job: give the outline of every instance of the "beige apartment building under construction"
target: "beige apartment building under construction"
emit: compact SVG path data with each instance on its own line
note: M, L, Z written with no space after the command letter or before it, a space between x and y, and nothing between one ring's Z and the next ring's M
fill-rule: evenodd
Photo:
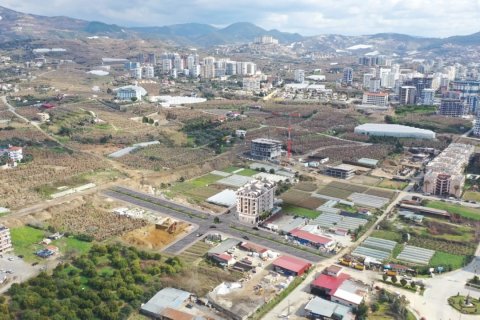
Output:
M423 191L432 195L461 197L465 181L464 171L470 160L474 152L474 146L466 144L452 143L448 147L426 166L426 171L424 179Z

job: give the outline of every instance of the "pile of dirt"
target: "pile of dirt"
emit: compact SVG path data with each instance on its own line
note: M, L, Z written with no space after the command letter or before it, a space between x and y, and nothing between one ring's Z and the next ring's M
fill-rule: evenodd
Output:
M155 225L149 225L145 227L131 231L123 236L122 240L128 243L128 244L143 248L149 249L153 249L157 250L162 248L172 242L180 235L186 232L189 226L188 224L184 223L178 223L175 232L170 233L166 230L157 228Z

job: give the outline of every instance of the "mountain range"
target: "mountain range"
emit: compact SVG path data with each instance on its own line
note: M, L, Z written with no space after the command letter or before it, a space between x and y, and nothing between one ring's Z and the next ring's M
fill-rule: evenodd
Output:
M359 52L380 49L391 52L406 52L410 50L432 50L454 46L480 46L480 32L471 35L442 38L425 38L393 33L384 33L362 36L325 35L307 37L294 33L282 32L278 30L266 30L249 22L240 22L232 24L224 28L218 28L207 24L193 23L180 24L157 27L135 27L131 28L95 21L89 21L61 16L57 17L49 17L18 12L0 6L0 43L29 39L70 39L82 37L101 36L107 36L111 38L132 39L158 39L181 45L205 47L218 45L247 43L252 42L255 37L263 35L270 35L278 39L280 43L288 44L296 42L311 50L342 50L357 45Z

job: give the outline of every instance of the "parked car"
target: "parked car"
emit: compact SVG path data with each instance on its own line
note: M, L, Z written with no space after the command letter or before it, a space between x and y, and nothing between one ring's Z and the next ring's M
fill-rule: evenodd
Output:
M246 236L241 237L246 240L249 240L249 238L250 237Z

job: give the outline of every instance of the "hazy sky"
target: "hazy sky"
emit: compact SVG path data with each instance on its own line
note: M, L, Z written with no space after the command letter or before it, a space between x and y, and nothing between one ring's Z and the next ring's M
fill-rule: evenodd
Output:
M474 33L480 31L480 0L236 0L67 0L0 0L0 5L19 11L44 15L62 15L89 20L95 20L127 26L158 26L181 23L194 22L206 23L217 26L225 26L234 22L247 21L268 29L276 28L282 31L298 32L304 35L335 33L351 35L368 34L383 32L393 32L424 36L445 36Z

